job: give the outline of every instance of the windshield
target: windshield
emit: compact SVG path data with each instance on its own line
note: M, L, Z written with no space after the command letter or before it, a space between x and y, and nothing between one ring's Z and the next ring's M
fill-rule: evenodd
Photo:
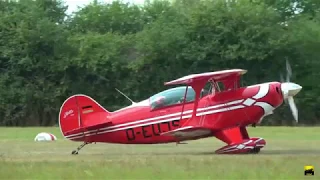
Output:
M151 97L150 98L150 104L152 109L168 106L172 105L177 104L183 103L184 98L186 89L186 86L181 86L183 87L178 87L166 90L159 93ZM195 96L195 92L192 87L188 87L188 90L186 98L186 102L190 102L194 101Z

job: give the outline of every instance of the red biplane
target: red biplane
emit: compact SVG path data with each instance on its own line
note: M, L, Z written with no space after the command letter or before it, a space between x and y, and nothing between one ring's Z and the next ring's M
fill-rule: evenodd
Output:
M79 150L87 144L99 142L104 143L137 144L145 144L168 143L174 142L179 143L183 141L200 139L214 136L227 144L215 153L225 154L258 153L266 144L265 139L258 137L249 137L246 127L250 125L254 126L260 123L265 116L272 114L274 110L282 104L284 99L288 101L294 117L297 122L298 118L298 112L292 98L303 88L295 83L287 82L271 82L244 87L240 87L240 77L247 72L241 69L227 70L190 75L165 83L165 85L185 85L166 90L154 95L147 99L136 103L132 101L132 105L113 112L108 111L93 99L85 95L75 95L68 98L62 105L59 115L59 123L61 131L64 137L70 140L84 142L71 154L78 154ZM210 89L204 89L208 85Z

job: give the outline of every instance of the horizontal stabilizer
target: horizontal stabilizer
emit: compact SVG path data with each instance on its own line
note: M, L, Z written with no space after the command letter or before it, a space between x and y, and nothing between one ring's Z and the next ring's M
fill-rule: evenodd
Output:
M86 131L96 130L110 126L113 123L110 121L106 121L108 122L105 122L89 126L85 127L78 128L65 132L65 136L67 136L73 134L80 133Z
M184 139L185 138L194 138L211 134L211 130L206 128L190 126L186 126L186 127L179 128L174 130L163 133L160 135L169 135L174 136L178 138Z
M103 123L92 125L85 128L89 131L91 130L95 130L107 127L113 124L112 123L111 121L108 121Z

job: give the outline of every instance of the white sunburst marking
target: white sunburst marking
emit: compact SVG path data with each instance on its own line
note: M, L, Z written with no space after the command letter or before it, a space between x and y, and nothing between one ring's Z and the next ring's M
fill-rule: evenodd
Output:
M269 104L265 102L259 102L258 100L264 97L268 94L270 87L270 83L264 83L266 84L261 84L259 85L259 89L258 93L251 98L247 98L242 104L244 104L246 106L257 106L261 107L264 111L264 115L262 117L259 122L260 123L265 116L272 114L272 113L275 108Z

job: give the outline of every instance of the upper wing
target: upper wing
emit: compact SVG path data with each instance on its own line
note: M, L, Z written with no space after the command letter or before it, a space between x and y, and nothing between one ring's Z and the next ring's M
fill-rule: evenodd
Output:
M212 79L216 81L222 81L231 77L235 76L239 76L244 74L248 71L247 70L239 69L233 69L231 70L225 70L213 72L209 72L197 74L193 74L185 76L175 80L168 82L165 83L165 85L170 85L185 84L190 85L197 82L198 81L206 81L206 82L210 79Z

